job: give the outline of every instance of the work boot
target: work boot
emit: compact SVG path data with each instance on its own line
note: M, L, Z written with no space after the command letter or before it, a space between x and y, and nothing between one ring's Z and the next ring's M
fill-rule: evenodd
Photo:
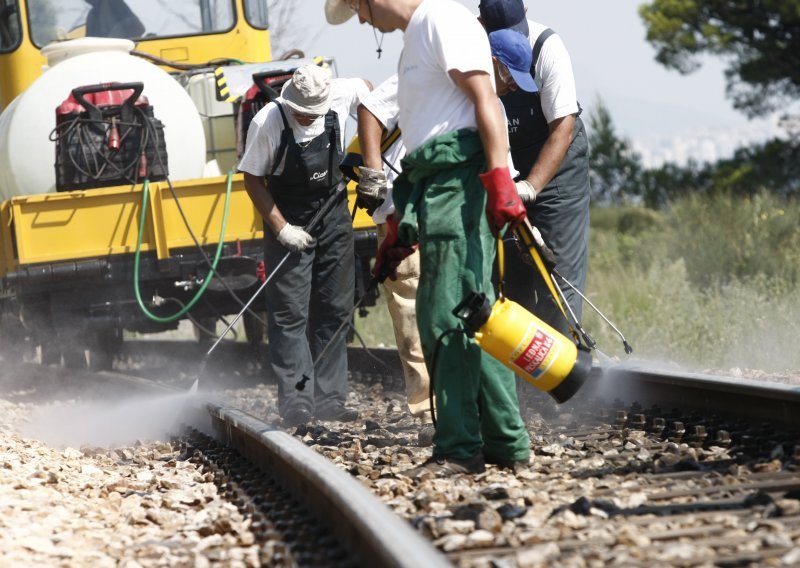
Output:
M347 422L351 422L357 420L359 417L359 413L354 409L348 408L341 404L330 406L317 411L316 416L319 420Z
M306 424L312 420L312 413L307 408L300 406L296 407L290 407L285 413L282 418L284 427L293 427Z
M442 477L460 474L479 474L485 472L485 464L482 454L479 452L467 459L462 459L434 456L428 459L425 463L417 467L400 473L407 477L416 478L420 477L424 474L429 473L436 477Z
M436 431L432 423L424 423L421 427L418 433L418 447L428 447L432 446L433 442L433 438Z
M529 458L521 460L497 459L484 454L483 456L486 464L491 464L496 466L500 469L510 470L515 475L530 468L533 456L531 455Z

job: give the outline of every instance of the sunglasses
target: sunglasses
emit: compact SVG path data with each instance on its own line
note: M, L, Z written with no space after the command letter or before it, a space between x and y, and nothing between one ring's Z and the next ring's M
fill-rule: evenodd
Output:
M294 111L290 114L298 121L309 121L313 122L323 115L314 115L299 113Z

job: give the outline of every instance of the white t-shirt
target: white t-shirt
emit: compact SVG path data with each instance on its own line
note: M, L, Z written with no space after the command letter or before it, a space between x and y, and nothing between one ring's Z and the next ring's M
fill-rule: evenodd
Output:
M398 81L398 76L395 74L382 83L361 100L361 104L375 116L388 132L392 132L398 125L399 110L397 97ZM376 224L384 223L386 219L395 209L392 197L392 191L393 181L401 170L401 159L406 155L406 149L401 137L390 146L383 155L384 161L384 172L387 178L387 194L383 203L375 211L371 217ZM391 169L386 163L392 165Z
M578 113L578 109L576 86L570 56L561 38L557 34L548 38L543 45L535 68L537 85L539 88L541 105L545 119L549 123L558 118ZM530 45L532 49L540 34L548 28L544 25L528 19Z
M263 176L270 173L280 144L280 139L284 126L277 104L269 103L255 115L248 129L246 148L237 169L257 176ZM349 79L339 78L332 81L332 100L331 109L337 113L340 132L340 142L344 148L345 132L345 124L350 114L355 112L361 98L369 92L369 86L360 78ZM290 109L284 104L283 108L288 123L294 134L295 142L300 143L310 141L324 132L325 122L324 116L320 117L307 127L297 123L293 117ZM282 173L283 167L281 162L275 171L276 175ZM279 96L278 101L283 102Z
M458 70L462 72L481 71L487 73L494 88L494 77L488 36L473 14L464 6L454 0L423 0L413 13L404 34L404 47L398 65L399 80L398 89L398 102L400 110L400 123L406 147L410 153L429 139L464 128L477 128L474 105L448 75L449 70Z

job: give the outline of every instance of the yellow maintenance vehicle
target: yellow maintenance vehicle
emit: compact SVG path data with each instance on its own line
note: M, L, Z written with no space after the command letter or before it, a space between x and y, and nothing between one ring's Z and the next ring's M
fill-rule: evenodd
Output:
M234 173L250 120L301 64L333 65L329 58L305 58L295 50L287 58L272 60L266 0L0 0L0 327L0 342L7 354L33 347L40 361L108 368L126 330L148 334L176 328L182 319L192 319L200 336L209 339L217 319L239 312L272 268L263 266L263 222L246 194L241 174ZM369 278L369 262L375 251L375 226L362 210L355 215L357 285L354 302ZM263 301L256 301L243 317L247 340L256 344L263 336ZM347 193L352 209L355 197L351 187Z

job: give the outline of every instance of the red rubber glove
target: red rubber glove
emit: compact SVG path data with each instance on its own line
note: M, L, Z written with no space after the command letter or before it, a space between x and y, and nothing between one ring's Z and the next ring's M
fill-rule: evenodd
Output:
M381 243L376 256L376 261L372 273L379 282L383 282L387 277L393 280L397 280L397 268L402 261L417 250L418 245L406 246L399 244L398 239L398 228L399 220L393 215L389 215L386 220L387 230L387 235Z
M507 166L493 169L487 173L478 175L487 192L487 198L486 211L489 224L492 231L495 236L503 229L504 225L509 224L509 228L513 230L526 217L526 210L520 198Z

